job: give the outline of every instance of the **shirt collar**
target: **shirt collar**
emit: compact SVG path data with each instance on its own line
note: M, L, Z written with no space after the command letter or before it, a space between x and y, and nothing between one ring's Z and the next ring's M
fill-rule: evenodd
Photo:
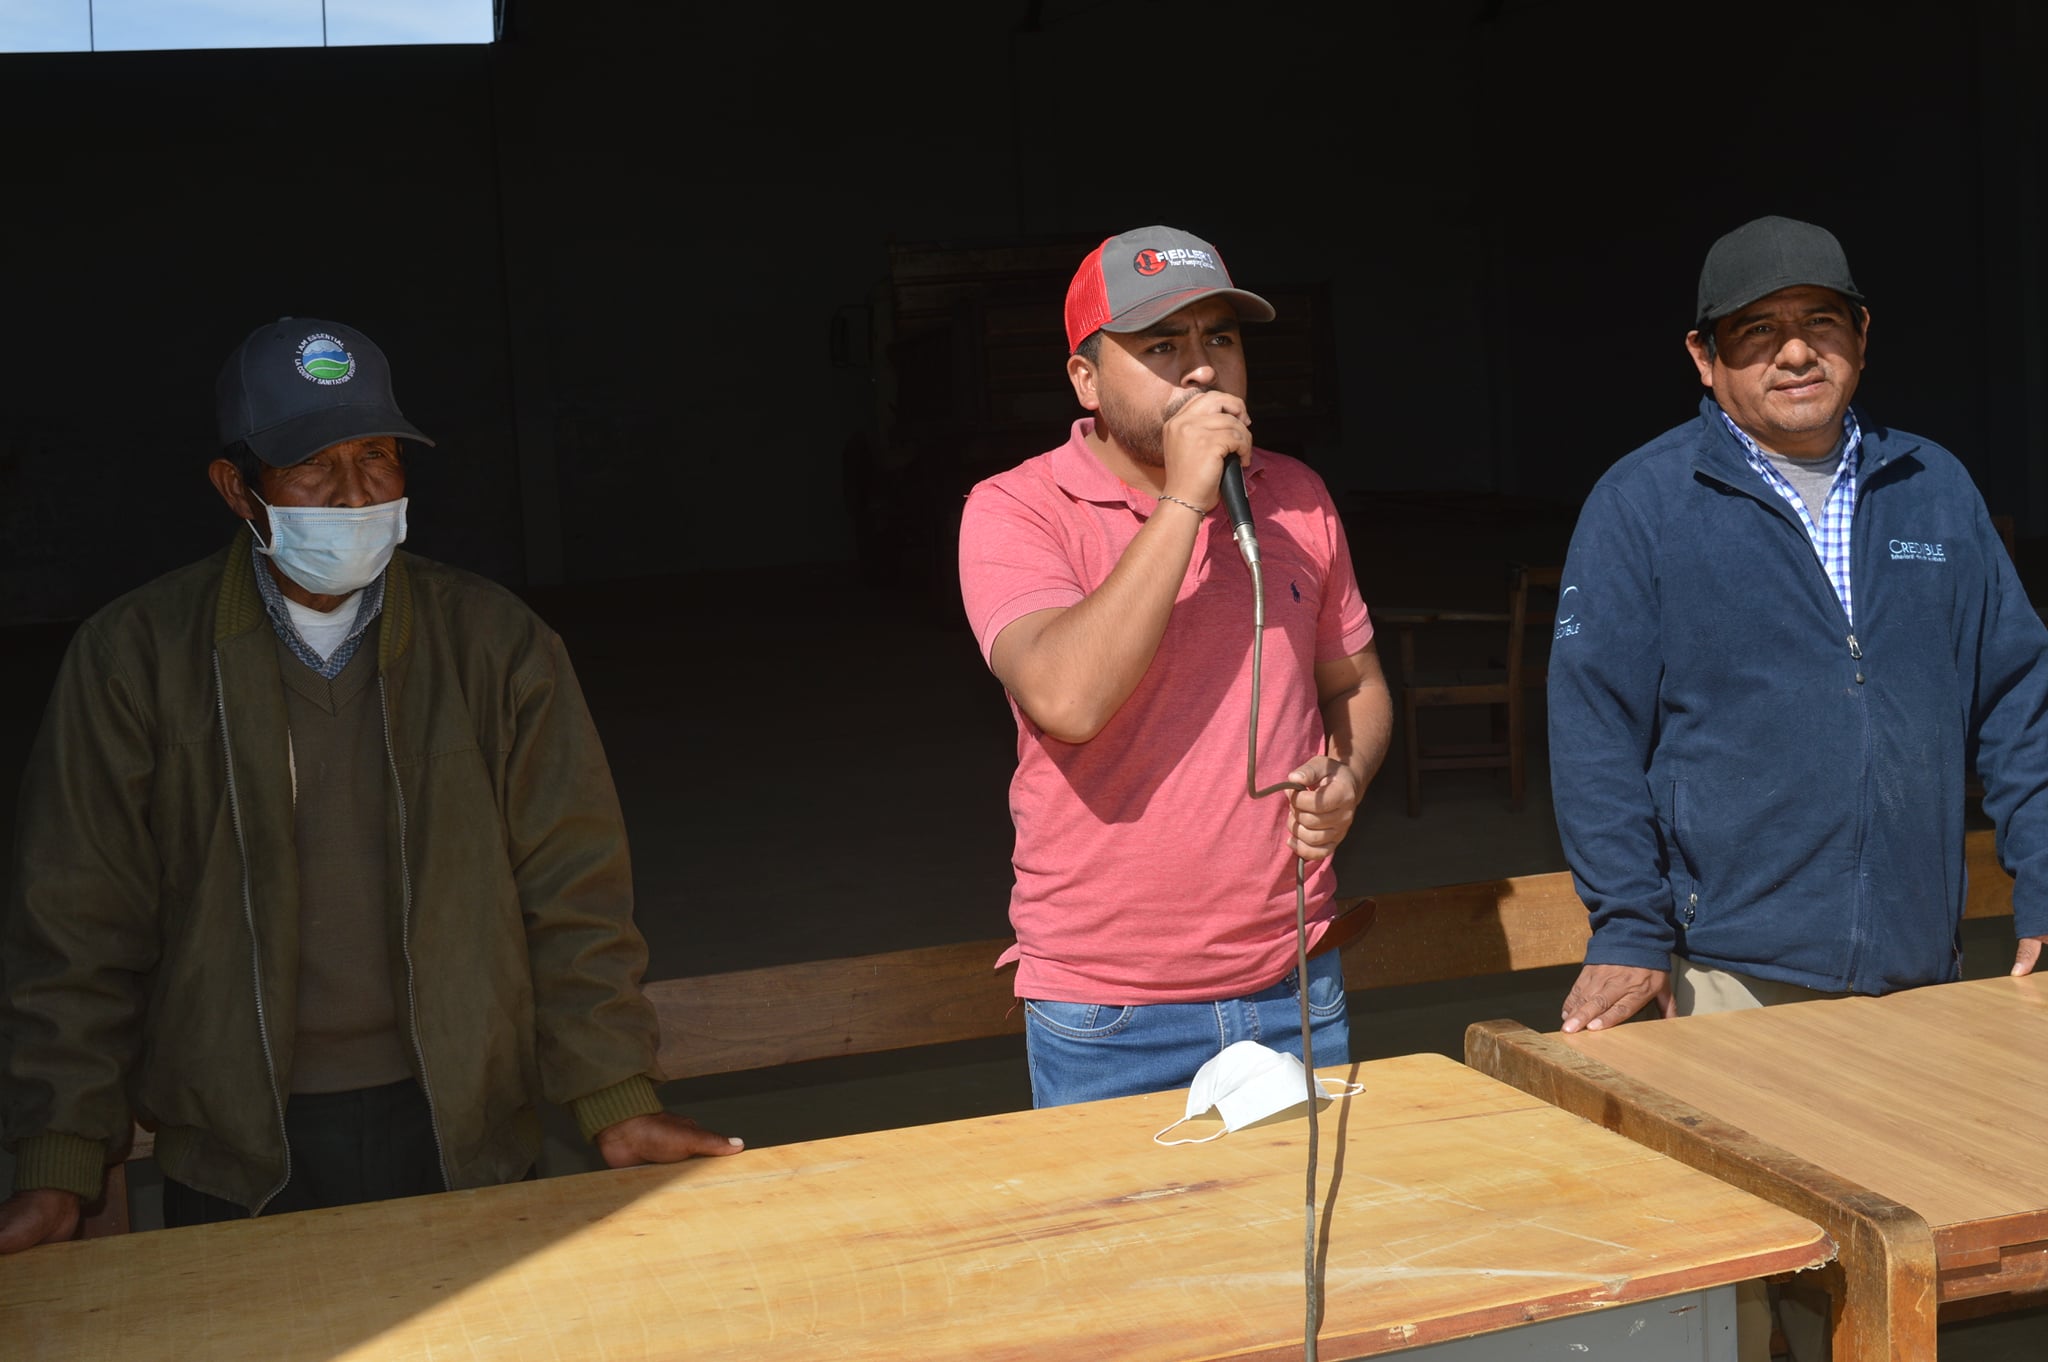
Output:
M360 593L353 625L339 648L324 661L305 642L294 623L284 593L260 555L252 552L251 564L266 614L277 636L306 664L318 672L334 659L352 656L363 635L381 612L388 568Z
M1836 476L1846 475L1852 480L1856 479L1861 443L1861 430L1853 409L1846 409L1843 418L1843 439L1840 464ZM1740 443L1753 466L1769 463L1768 457L1757 443L1733 421L1726 411L1717 406L1716 410L1729 430Z

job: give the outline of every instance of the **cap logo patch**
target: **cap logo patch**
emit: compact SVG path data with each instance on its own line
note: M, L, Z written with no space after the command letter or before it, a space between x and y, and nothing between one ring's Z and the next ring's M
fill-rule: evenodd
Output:
M1213 270L1219 269L1214 256L1208 251L1190 248L1173 248L1163 251L1146 248L1139 251L1134 258L1133 265L1141 275L1153 276L1172 266L1196 267Z
M326 386L348 382L355 374L355 361L340 341L328 333L314 333L301 342L297 353L296 366L299 373L310 381Z

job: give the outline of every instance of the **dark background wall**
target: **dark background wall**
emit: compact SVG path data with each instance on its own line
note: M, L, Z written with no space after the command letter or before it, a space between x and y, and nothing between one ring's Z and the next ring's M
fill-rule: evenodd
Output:
M229 523L199 471L212 452L212 374L248 329L284 312L357 324L392 355L407 412L441 444L415 462L414 548L519 584L594 582L697 569L850 561L875 549L848 475L946 456L900 445L905 369L891 333L892 271L911 245L1051 250L1065 270L1102 235L1151 221L1186 226L1219 242L1241 282L1316 299L1320 413L1295 442L1341 494L1431 489L1577 502L1608 462L1690 413L1698 390L1681 347L1701 253L1719 233L1763 211L1813 218L1841 235L1876 314L1865 402L1886 420L1950 444L2026 537L2048 534L2041 156L2048 26L2027 0L1930 4L1829 2L1760 14L1574 0L1465 0L1394 7L1101 0L968 6L925 1L798 15L796 9L519 0L498 46L0 57L0 623L74 619L148 575L212 549ZM981 457L1000 463L1054 443L1074 409L1056 398L1062 346L1027 351L1055 386L1042 420L990 433ZM944 496L894 514L944 541Z

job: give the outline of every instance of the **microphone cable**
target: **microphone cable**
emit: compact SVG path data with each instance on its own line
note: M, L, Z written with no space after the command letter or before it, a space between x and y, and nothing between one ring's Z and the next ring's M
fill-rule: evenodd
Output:
M1315 1269L1316 1190L1319 1144L1318 1102L1322 1095L1315 1071L1309 1014L1305 897L1306 858L1298 854L1295 859L1297 973L1303 1062L1307 1089L1308 1144L1305 1201L1304 1259L1305 1322L1304 1331L1304 1362L1317 1362L1321 1304ZM1265 617L1262 567L1238 455L1226 455L1222 480L1222 496L1233 522L1233 534L1249 569L1254 599L1254 628L1247 750L1247 792L1252 799L1308 788L1297 781L1284 781L1260 789L1257 782L1257 739Z

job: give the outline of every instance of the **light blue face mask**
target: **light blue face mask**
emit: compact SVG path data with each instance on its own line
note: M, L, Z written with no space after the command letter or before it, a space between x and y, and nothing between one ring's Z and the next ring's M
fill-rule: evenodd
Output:
M267 507L272 536L266 545L258 533L256 551L268 556L287 577L316 595L341 596L360 589L376 579L407 535L406 497L367 507Z

